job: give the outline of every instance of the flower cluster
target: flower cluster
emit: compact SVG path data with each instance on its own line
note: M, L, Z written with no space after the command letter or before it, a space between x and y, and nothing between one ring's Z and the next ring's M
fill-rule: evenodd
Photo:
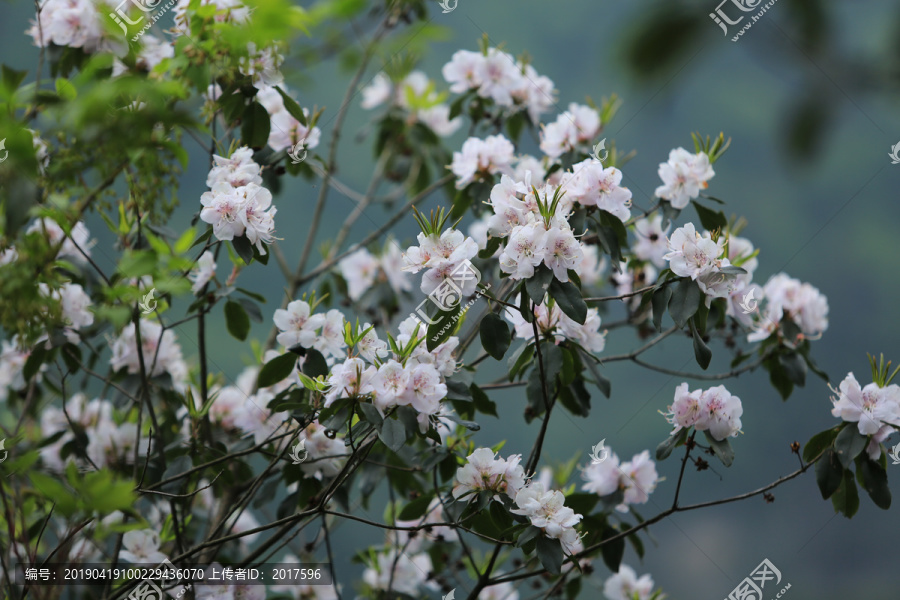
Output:
M73 260L78 264L86 263L86 257L91 257L90 249L93 244L87 227L80 221L75 224L68 235L56 222L49 218L44 218L34 221L26 230L26 234L37 232L45 236L51 247L60 247L56 258Z
M731 267L731 262L724 254L726 240L725 236L720 236L715 241L709 232L698 233L691 222L675 230L668 242L669 251L664 257L669 263L672 272L680 276L689 277L695 281L707 297L707 304L714 298L727 298L735 288L735 274L722 270L727 267Z
M673 404L668 407L667 420L674 425L673 434L693 426L698 431L708 431L713 438L720 441L737 436L741 428L742 403L739 398L733 395L722 385L703 390L690 391L688 385L685 381L676 388Z
M381 255L377 257L364 248L350 254L338 262L337 268L347 284L349 298L356 302L370 289L377 279L385 279L396 294L411 290L412 285L407 274L403 269L404 264L402 252L393 240L388 240Z
M128 421L118 425L113 416L113 404L107 400L101 399L89 400L83 393L77 393L66 402L65 410L52 407L46 408L41 415L41 433L46 439L63 432L55 442L41 449L41 457L45 466L52 471L62 471L67 463L76 460L72 453L66 454L65 448L77 439L70 426L70 420L83 428L88 441L87 448L80 449L90 462L84 462L80 465L100 468L121 461L132 462L134 457L134 445L137 433L137 425ZM140 455L146 454L148 440L145 436L141 441Z
M850 423L856 423L860 434L867 436L872 436L867 447L868 456L873 460L877 460L881 453L881 443L900 427L900 386L893 384L881 387L873 381L862 388L851 371L840 384L838 389L831 389L838 396L832 398L833 408L832 415Z
M478 282L475 276L460 277L457 271L462 267L468 267L478 251L477 242L456 229L448 229L439 235L435 233L429 234L421 233L416 237L420 245L409 247L402 257L404 262L402 270L417 273L426 268L420 287L425 294L430 294L440 287L444 282L450 280L462 282L458 293L462 295L470 295L474 293Z
M303 300L296 300L289 303L285 309L276 309L273 318L274 323L280 332L277 336L277 342L283 346L289 348L298 344L305 348L313 348L320 352L325 357L329 364L333 364L335 358L343 355L346 344L344 338L344 316L339 310L333 309L324 314L313 314L313 306Z
M283 98L276 88L261 85L256 97L259 102L269 114L271 125L267 144L274 150L278 151L294 147L298 144L307 149L314 149L320 144L321 130L310 122L310 110L302 107L303 114L307 122L306 126L292 115L285 106Z
M591 352L601 352L605 347L605 332L600 331L601 319L596 308L588 309L585 324L580 324L570 318L561 311L556 303L551 301L549 305L545 303L534 306L534 319L537 323L539 334L553 337L557 344L565 340L572 340ZM507 308L504 312L504 317L514 326L516 337L528 342L534 338L533 326L523 318L519 311Z
M21 341L17 335L11 339L0 341L0 402L6 402L10 391L17 391L26 388L26 382L23 373L25 364L31 354L31 350L20 348Z
M161 541L158 533L151 529L145 529L143 530L134 530L126 532L123 537L122 541L124 549L121 554L121 558L131 563L138 564L157 564L167 560L167 556L159 551Z
M79 329L92 325L94 321L94 315L89 309L91 305L91 300L80 284L66 282L60 288L52 290L44 283L38 283L38 289L42 296L49 298L59 303L61 307L65 336L70 343L77 344L80 339L77 333Z
M555 122L546 125L541 132L540 150L549 157L556 159L567 152L580 148L584 149L585 145L589 145L601 130L601 123L600 116L596 110L588 106L571 103L566 111L559 115Z
M188 374L188 368L182 357L182 351L175 334L171 329L165 329L156 321L141 319L140 324L141 350L138 349L134 323L127 324L117 338L110 341L111 351L110 365L114 372L126 367L128 374L141 374L141 358L148 377L155 377L168 373L171 377L175 388L180 391L185 391Z
M496 458L496 453L488 448L479 448L467 457L467 462L464 466L457 469L456 480L452 493L455 498L462 498L469 494L484 491L506 494L511 498L515 498L518 492L524 488L526 481L524 469L520 464L521 455L513 455L506 459Z
M649 574L645 574L638 578L632 568L624 564L620 564L618 572L607 579L604 584L603 592L608 600L650 600L654 598L653 593L654 582ZM658 594L655 598L661 598Z
M820 335L828 328L828 299L816 288L808 283L802 282L783 273L779 273L771 277L762 289L763 297L766 301L766 307L754 331L747 337L750 342L764 340L775 331L783 318L788 316L799 328L805 337L815 337Z
M460 50L453 54L451 61L443 66L442 73L446 81L451 84L450 90L455 93L464 93L473 89L480 98L491 99L496 105L515 111L526 110L532 122L537 123L541 114L553 107L555 89L552 80L538 73L531 65L515 59L512 55L495 48L490 48L483 53Z
M515 149L512 143L503 135L499 134L487 137L483 140L473 137L468 138L463 144L460 152L454 152L450 169L456 177L456 189L462 189L477 179L493 175L497 173L511 173Z
M214 154L214 165L207 178L207 185L212 189L201 196L202 209L199 218L213 226L213 232L218 240L227 241L243 236L255 245L262 256L266 254L264 245L273 242L274 216L277 210L272 205L272 195L266 188L261 186L260 166L252 160L252 149L241 147L233 152L229 159Z
M434 89L433 83L422 71L411 71L397 85L383 72L377 74L369 85L362 89L363 100L361 105L365 109L372 109L387 102L410 112L413 118L431 129L436 134L442 137L453 135L463 124L462 117L449 118L450 109L448 105L440 102L440 96Z
M611 452L608 458L602 462L589 464L582 471L582 477L586 482L581 486L584 491L594 493L602 497L609 496L620 491L624 492L623 501L615 508L622 512L627 512L628 505L646 503L658 484L659 479L654 462L650 457L649 451L645 450L633 456L631 460L620 464L620 460L616 454Z
M552 490L546 490L542 482L531 482L526 486L520 489L515 495L515 501L517 508L509 510L513 513L527 517L533 526L541 529L548 538L559 539L565 551L570 554L576 554L584 549L577 531L573 527L581 521L582 516L564 505L565 497L560 491Z
M656 196L669 201L674 209L682 209L686 207L690 200L698 197L701 189L706 189L709 181L715 174L710 163L708 155L703 152L692 154L681 147L670 151L668 162L659 164L658 174L664 185L658 187L655 192Z
M32 21L32 26L25 32L33 38L34 44L39 47L46 47L51 45L81 48L88 52L94 52L109 43L104 38L105 34L97 4L91 0L45 0L40 3L39 17L40 23Z
M584 206L595 206L612 214L625 223L630 217L630 208L632 204L632 191L620 185L624 174L615 167L603 167L602 163L591 158L576 164L572 166L572 173L566 172L562 175L561 186L566 192L566 196Z
M198 8L211 5L215 7L214 20L220 23L225 22L237 24L247 23L250 17L250 9L242 4L239 0L200 0ZM190 17L188 10L191 0L178 0L173 9L175 26L173 31L178 34L190 35Z
M274 46L258 50L253 42L247 42L248 55L240 58L239 69L242 74L251 77L253 86L260 90L270 86L274 86L283 82L283 76L279 70L284 58Z

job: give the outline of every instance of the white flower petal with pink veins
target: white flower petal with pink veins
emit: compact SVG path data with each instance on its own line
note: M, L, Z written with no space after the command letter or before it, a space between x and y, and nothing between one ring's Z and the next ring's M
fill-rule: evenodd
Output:
M188 276L193 283L192 288L192 293L196 294L214 277L216 269L215 259L213 253L209 251L205 251L200 257Z
M544 243L547 232L542 223L534 223L524 226L516 226L511 232L506 246L499 259L501 270L509 275L514 279L522 279L532 277L536 267L544 261Z
M495 48L490 48L487 57L475 66L476 77L480 80L481 84L478 90L478 95L485 98L492 98L499 106L509 106L513 105L512 90L520 86L522 75L514 58L509 54Z
M457 177L456 185L457 189L462 189L474 180L479 173L487 174L508 173L512 172L511 164L514 159L514 145L502 135L489 136L483 140L473 137L466 140L463 145L460 152L454 152L450 169Z
M851 371L839 385L838 390L833 390L838 394L838 398L832 398L833 406L832 415L840 418L847 422L857 423L858 431L863 435L872 435L878 433L885 424L900 426L900 386L893 384L881 389L876 383L870 383L862 388Z
M701 189L706 189L708 180L712 178L715 174L705 153L692 154L681 147L670 151L668 162L659 164L658 174L664 185L658 187L655 192L656 196L670 201L673 208L682 209L686 207L690 200L698 197Z
M553 227L546 231L543 250L544 262L553 272L556 279L562 282L569 282L568 269L578 270L584 257L581 246L570 229L562 229Z
M676 275L690 277L695 280L714 271L720 263L719 259L724 249L725 238L721 236L717 242L708 237L702 237L696 231L692 223L688 223L673 233L669 241L669 252L663 257L670 262L670 267Z
M159 551L160 541L159 535L155 531L148 529L143 530L134 530L126 532L123 537L122 541L124 549L120 554L120 558L134 564L138 564L142 563L155 565L163 561L167 560L167 556Z
M636 241L632 248L635 255L638 259L649 261L659 268L664 267L666 262L664 257L668 250L668 241L667 236L671 226L670 222L664 229L662 226L663 218L662 214L657 213L650 217L636 221L634 226Z
M288 304L287 309L277 309L274 314L273 321L277 328L281 331L276 338L279 344L288 348L298 344L306 348L312 348L317 336L317 330L322 327L325 322L325 316L321 314L311 314L311 307L306 301L296 300Z
M218 240L229 241L244 234L245 226L241 217L243 210L244 198L236 192L236 188L226 182L222 181L216 183L212 190L201 195L201 203L204 207L200 213L201 220L212 225L214 234Z
M342 355L346 344L344 336L345 317L338 309L331 309L324 316L324 320L320 333L315 339L312 346L327 358L332 357L338 357Z
M608 578L605 582L603 592L608 600L649 600L653 592L654 583L649 574L642 575L640 578L637 578L635 571L627 565L621 564L618 573Z
M251 183L262 184L262 179L260 175L261 167L252 160L253 152L250 148L244 146L237 149L227 158L213 154L214 165L209 172L206 183L208 187L214 188L217 183L224 182L234 187L244 186Z
M442 74L445 80L451 84L450 91L454 93L462 93L480 87L482 81L479 74L485 58L481 53L464 50L459 50L452 55L451 60L442 67Z

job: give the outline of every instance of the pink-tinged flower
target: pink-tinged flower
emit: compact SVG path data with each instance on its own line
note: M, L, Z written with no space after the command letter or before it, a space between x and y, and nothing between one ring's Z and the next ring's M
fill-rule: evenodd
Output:
M567 111L559 115L555 122L545 125L541 134L540 148L543 153L552 158L557 158L567 152L589 143L597 136L601 127L600 117L596 110L588 106L571 103Z
M377 373L372 377L373 395L373 404L378 408L382 415L390 408L398 404L398 400L405 394L409 379L409 370L395 360L390 359L379 367Z
M525 516L530 520L532 525L543 530L544 534L551 539L559 539L570 547L578 543L578 535L573 528L582 520L582 515L576 513L570 508L565 506L565 497L560 491L546 490L541 482L533 482L520 489L515 496L516 509L510 509L511 513Z
M487 56L475 66L475 77L481 82L477 94L482 97L493 99L498 105L509 106L513 104L511 91L518 86L522 76L514 58L507 53L494 48L489 48Z
M525 279L533 276L535 268L544 261L544 243L547 232L542 223L533 223L528 225L514 227L509 237L507 245L499 259L501 270L510 275L512 279Z
M602 163L592 159L588 159L572 166L573 174L569 177L564 185L567 192L567 196L585 206L595 206L612 214L624 222L630 218L630 208L632 204L632 192L627 188L620 185L623 177L622 172L614 167L603 168Z
M124 549L119 556L132 564L150 563L155 565L163 561L167 560L167 556L159 551L160 541L159 535L155 531L148 529L143 530L134 530L126 532L122 540Z
M568 270L577 268L583 260L583 252L579 243L570 229L561 229L557 227L551 227L546 233L544 238L543 261L553 272L556 279L562 282L569 282Z
M478 75L479 67L484 61L484 57L481 53L464 50L459 50L452 55L451 61L443 66L442 71L443 76L446 81L451 84L450 91L456 93L463 93L470 89L477 88L482 84Z
M512 171L511 164L514 159L514 145L502 135L494 135L482 140L474 137L467 139L464 143L460 152L454 152L450 169L457 178L456 185L457 189L462 189L481 175L491 175L497 173L508 173Z
M660 164L658 173L664 184L656 189L655 194L659 197L670 201L673 208L680 209L685 208L690 200L698 197L701 189L706 189L708 180L712 178L715 174L705 153L692 154L680 147L670 152L668 162Z
M650 217L636 221L635 226L636 241L632 248L637 258L652 262L656 267L661 268L665 266L665 261L664 257L668 250L668 242L667 235L672 224L663 229L662 224L663 219L662 215L657 213Z
M640 578L637 578L635 571L627 565L620 565L618 573L608 578L605 582L603 592L608 600L649 600L653 592L654 583L649 574L642 575Z
M345 320L343 315L339 310L331 309L324 315L324 319L320 333L313 342L313 347L320 352L327 358L340 356L343 352L346 345L344 338L345 328Z
M244 146L237 149L227 158L213 154L214 164L208 174L206 183L208 187L213 188L220 182L224 182L233 187L245 186L253 183L258 185L262 183L262 179L260 175L261 167L252 160L253 152L250 148Z
M281 331L276 338L278 343L288 348L298 344L306 348L312 348L317 336L316 332L325 322L325 315L317 314L313 315L309 304L301 300L295 300L288 304L287 309L277 309L274 314L273 319L275 325Z
M702 390L689 391L688 383L684 382L676 388L673 404L668 407L667 420L675 426L673 434L683 429L689 428L695 425L700 421L704 408L704 404L702 401Z
M596 494L601 497L611 495L620 489L622 473L620 469L620 460L616 454L610 453L609 457L605 460L601 462L588 464L582 471L582 479L586 482L582 486L582 490Z
M857 423L858 431L863 435L875 435L886 424L900 426L900 386L893 384L881 389L876 383L870 383L862 388L851 371L841 383L838 390L833 390L839 396L832 399L833 404L832 415L845 421Z
M398 400L398 404L405 405L410 405L421 415L428 416L437 414L440 410L440 401L447 396L447 388L440 375L433 365L420 363L410 370L406 390ZM428 421L424 419L419 419L420 426Z
M730 437L738 436L741 426L742 405L739 398L731 394L724 386L720 385L704 391L701 398L703 405L703 411L700 418L695 425L698 430L708 430L713 438L720 441Z
M695 280L714 271L721 263L719 258L723 252L725 240L722 236L717 242L708 237L701 237L696 231L692 222L674 231L669 241L669 252L663 257L670 262L670 268L676 275L690 277Z
M259 89L268 86L275 86L283 82L283 76L279 70L280 66L285 58L279 54L276 47L269 47L257 51L256 45L252 42L248 42L247 47L248 55L240 58L239 69L241 73L251 77L253 86Z
M213 226L213 232L218 240L229 241L244 234L245 228L242 219L243 206L244 198L236 193L236 188L225 182L220 182L215 184L212 190L201 195L201 203L204 207L200 213L200 219Z
M621 470L625 487L624 504L645 504L649 498L649 494L653 492L659 480L654 461L650 459L649 451L645 450L634 456L632 460L621 464Z
M487 490L512 496L525 485L525 475L524 470L519 464L521 455L515 455L506 460L495 458L496 453L488 448L479 448L467 457L467 462L464 466L457 469L456 478L457 482L453 489L453 497L459 498L473 492Z
M205 251L200 257L188 276L193 283L192 288L192 293L196 294L214 277L216 269L215 259L213 253L209 251Z

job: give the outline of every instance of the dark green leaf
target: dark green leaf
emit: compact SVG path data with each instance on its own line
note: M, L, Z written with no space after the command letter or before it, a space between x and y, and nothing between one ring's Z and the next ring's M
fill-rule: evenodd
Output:
M416 520L425 515L433 498L431 495L426 494L413 500L405 506L399 515L398 520L405 521L409 521Z
M260 371L257 384L261 388L268 387L283 380L291 375L297 360L297 356L291 353L285 353L267 362Z
M536 268L532 277L525 280L525 285L528 295L535 304L541 304L547 291L550 290L551 282L555 280L553 273L546 265L542 264Z
M263 322L263 317L261 311L257 304L246 298L241 298L236 301L245 309L245 310L250 318L251 319L258 322Z
M832 449L828 449L822 457L817 462L815 466L816 479L823 499L828 499L835 493L840 486L843 476L843 469L837 455Z
M534 318L534 313L531 306L527 291L524 282L520 287L519 311L524 320L529 324L533 322Z
M668 306L670 315L678 326L682 327L687 323L688 319L695 314L703 298L703 294L695 281L688 279L683 279L677 283L673 292Z
M548 538L541 534L537 539L536 550L538 558L545 569L552 574L556 575L560 574L562 564L564 557L563 549L559 540Z
M44 343L38 343L32 350L25 362L22 373L23 378L27 382L31 380L33 376L37 373L47 356L48 352Z
M498 416L496 404L490 400L486 393L474 383L470 385L470 389L476 410L482 413L496 417Z
M549 287L550 293L564 314L579 324L584 324L587 314L587 306L583 299L581 292L572 282L561 282L554 278Z
M242 341L246 340L250 327L250 322L249 317L243 307L235 302L227 301L224 308L227 329L232 336Z
M509 327L503 318L492 312L486 315L482 320L480 324L480 335L483 348L496 360L502 360L511 343L511 336Z
M836 428L833 428L819 433L815 435L808 441L803 450L802 456L804 461L811 462L826 448L831 446L839 432Z
M807 371L807 365L803 358L797 353L779 354L779 361L784 370L785 374L790 381L795 384L802 387L805 383Z
M886 510L890 508L892 499L885 468L880 464L869 459L867 455L862 455L857 463L857 476L861 485L866 491L874 503L880 508Z
M624 554L625 546L625 538L621 537L612 542L605 542L601 548L601 552L604 563L613 573L618 572ZM608 528L604 532L602 537L604 541L620 533L616 529Z
M599 500L599 497L593 493L575 492L565 497L565 506L571 508L576 514L588 515L593 511Z
M251 263L253 256L253 247L249 240L243 235L239 237L235 237L232 241L232 245L235 251L238 255L247 265Z
M405 426L400 421L391 418L384 420L379 436L382 441L387 447L396 452L405 444L407 437L407 431Z
M687 437L688 429L683 429L678 432L671 435L657 446L656 453L656 459L659 461L666 459L678 445L683 444Z
M844 468L849 468L856 457L862 453L868 443L868 438L858 432L858 428L855 423L848 423L838 434L834 441L834 449L841 463Z
M301 123L304 127L308 127L307 119L302 109L296 101L291 97L279 86L275 86L275 88L282 98L284 106L288 113Z
M428 351L432 351L444 342L447 338L451 337L459 323L458 319L454 322L453 317L457 316L459 309L455 308L448 311L441 311L431 319L436 322L428 326L426 334L426 346Z
M835 511L843 514L848 518L852 518L858 510L860 503L859 497L853 473L849 469L845 469L840 487L838 489L831 498Z
M696 360L703 370L707 369L711 361L712 353L708 346L704 342L699 332L698 332L693 318L689 319L693 340L693 347Z
M270 121L268 113L262 105L255 101L243 111L241 126L241 139L244 145L248 146L255 149L265 147L267 143L270 132Z
M579 351L583 357L583 362L591 373L595 383L603 395L607 398L609 398L611 393L611 384L609 380L601 374L593 357L580 348Z
M509 373L509 378L511 382L519 372L532 360L534 353L534 345L529 343L525 343L508 359Z
M719 211L715 211L705 207L694 200L691 201L699 217L701 223L705 229L711 232L718 229L723 231L727 227L728 223L727 219L723 212Z
M315 378L320 375L327 376L329 372L329 368L326 360L320 352L314 349L306 349L305 356L306 358L302 368L302 372L309 377Z
M727 468L733 463L734 457L734 452L732 447L728 438L720 441L715 439L708 431L704 431L705 436L715 454Z

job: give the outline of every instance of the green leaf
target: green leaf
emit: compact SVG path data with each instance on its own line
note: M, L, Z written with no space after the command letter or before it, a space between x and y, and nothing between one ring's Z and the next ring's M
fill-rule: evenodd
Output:
M520 291L519 310L521 315L526 322L530 324L534 321L534 313L531 306L526 288L525 287L525 282L519 287Z
M683 429L678 432L671 435L657 446L656 453L656 458L659 462L670 456L675 447L684 443L687 438L688 433L688 429Z
M440 311L432 320L436 321L428 326L426 334L426 347L428 351L432 351L444 342L447 338L451 337L460 323L461 319L453 320L453 317L457 316L460 309L456 307L448 311Z
M425 515L433 498L431 495L427 494L413 500L405 506L399 515L398 520L405 521L410 521L418 519Z
M868 443L868 438L858 432L858 428L855 423L847 423L834 440L834 449L841 463L844 468L849 468L855 458L861 454Z
M572 282L561 282L554 278L549 287L551 295L564 314L578 323L584 325L587 314L587 306L583 299L581 292Z
M272 359L265 364L260 371L257 384L259 388L265 388L281 381L290 376L293 371L297 360L297 356L289 352Z
M539 536L543 536L543 530L533 526L528 526L520 533L516 540L515 545L518 547L522 547L533 540L534 540Z
M861 485L866 491L874 503L880 508L886 510L890 508L892 499L885 468L880 464L871 460L867 455L862 455L857 463L857 477Z
M832 449L828 449L824 455L816 462L815 470L817 483L823 499L828 499L835 493L840 486L843 476L843 469L836 453Z
M839 432L837 428L833 428L814 435L807 443L803 450L802 455L804 462L810 462L822 452L826 448L831 446Z
M727 218L722 211L715 211L705 207L694 200L691 201L699 217L701 223L705 229L711 232L717 229L724 231L728 224Z
M283 90L282 90L280 86L275 86L275 88L282 98L284 106L288 113L301 123L304 127L308 127L307 119L298 103Z
M154 273L156 269L158 261L157 255L152 250L126 250L123 257L118 266L118 271L127 278L137 278Z
M708 346L704 342L698 330L692 317L689 321L692 334L694 354L698 364L705 371L708 367L712 357L712 353Z
M703 294L695 281L688 279L684 279L679 281L674 290L668 306L670 315L679 327L684 327L690 317L691 317L697 312L699 305L703 298Z
M48 352L44 343L38 343L32 350L25 362L22 373L23 378L26 382L31 380L33 376L37 373L47 356Z
M250 329L250 320L248 315L244 308L238 303L231 301L227 301L224 308L227 329L232 336L242 341L246 340L248 334Z
M661 331L661 325L663 316L673 294L673 288L669 285L658 288L652 292L651 303L653 318L653 323L657 331Z
M502 360L511 343L511 335L509 327L503 318L492 312L486 315L482 320L480 324L480 336L483 347L487 353L497 360Z
M787 400L793 391L794 385L789 376L786 370L778 358L774 356L766 360L763 365L769 372L770 381L773 386L780 394L783 400Z
M517 351L512 354L507 363L509 367L509 380L512 381L519 372L523 369L526 364L533 359L535 345L528 343L521 346Z
M390 418L384 420L381 430L379 432L379 437L385 445L396 453L404 445L407 439L407 434L406 427L398 420Z
M726 467L730 467L734 459L734 452L732 447L728 438L720 441L715 439L708 431L704 431L705 436L715 454Z
M563 549L559 540L548 538L541 534L537 539L536 550L539 559L544 568L552 574L557 575L561 574L561 568L564 557Z
M245 264L250 264L253 257L253 246L250 242L247 237L243 235L239 237L235 237L232 241L232 245L235 251Z
M589 515L593 510L599 501L599 497L594 493L576 492L565 497L565 506L571 508L576 514Z
M611 382L601 374L598 368L593 356L589 354L584 350L579 348L579 352L583 355L583 362L591 373L592 376L597 387L606 398L610 398L611 390Z
M485 392L474 383L469 387L474 403L475 409L481 413L493 416L498 417L496 404L492 401L489 398Z
M786 376L792 383L802 387L804 386L807 372L807 365L804 359L797 353L779 354L779 362L783 368Z
M306 375L313 378L320 376L327 376L329 372L329 368L326 360L322 354L317 350L313 349L306 349L305 354L305 360L301 370Z
M270 132L270 121L268 113L264 107L259 103L254 101L243 111L241 126L241 139L244 145L248 146L255 149L265 147L267 143Z
M843 475L841 485L831 498L835 511L843 514L848 518L852 518L858 510L860 503L859 497L853 473L849 469L845 469Z
M535 269L534 274L531 278L525 280L525 287L529 297L536 304L541 304L547 291L550 290L551 282L555 280L553 273L546 265L542 264Z
M372 404L365 402L360 402L358 405L359 410L365 420L373 425L378 429L382 426L383 418L376 407Z
M625 537L622 537L612 542L604 543L601 547L601 552L604 563L614 573L618 572L625 550ZM620 533L615 529L610 527L603 531L602 539L606 540Z

